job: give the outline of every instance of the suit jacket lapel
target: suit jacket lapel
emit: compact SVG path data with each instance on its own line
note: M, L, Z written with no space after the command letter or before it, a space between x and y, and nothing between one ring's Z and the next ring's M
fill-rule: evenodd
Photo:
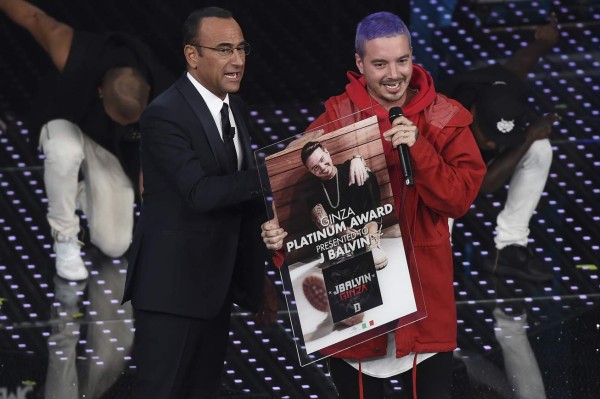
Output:
M205 102L200 94L189 80L185 74L175 83L178 89L189 104L196 116L202 126L202 129L207 138L215 158L221 169L226 169L227 161L227 156L223 142L213 118Z

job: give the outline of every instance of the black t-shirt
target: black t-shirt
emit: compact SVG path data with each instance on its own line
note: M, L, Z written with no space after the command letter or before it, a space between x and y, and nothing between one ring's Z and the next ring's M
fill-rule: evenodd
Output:
M526 102L529 95L531 95L531 90L520 78L500 64L496 64L489 66L472 70L455 75L436 84L436 90L441 93L460 102L465 108L469 109L475 103L478 94L481 89L495 81L505 81L515 92L515 96Z
M351 207L353 213L358 215L368 211L376 209L380 204L380 192L377 178L373 172L369 172L369 177L361 187L356 184L348 185L349 181L350 160L340 165L336 165L338 178L334 178L326 181L322 181L315 177L307 193L307 206L310 212L318 203L323 206L328 215L337 214L343 209L348 212Z
M117 156L127 174L137 186L139 170L139 159L138 148L140 136L134 126L121 126L108 117L99 96L98 89L106 72L113 67L132 67L139 71L147 80L151 87L150 99L154 98L164 90L174 81L174 77L157 61L148 47L136 38L123 33L111 33L99 34L75 30L72 44L66 64L62 72L56 72L46 79L34 106L34 131L39 132L41 126L50 120L59 118L68 120L78 125L84 133L106 149Z

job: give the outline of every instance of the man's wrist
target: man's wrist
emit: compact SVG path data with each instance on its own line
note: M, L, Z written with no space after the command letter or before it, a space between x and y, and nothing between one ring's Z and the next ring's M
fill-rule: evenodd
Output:
M366 163L363 157L362 156L357 154L358 155L352 155L354 156L350 159L352 160L359 159L366 168Z

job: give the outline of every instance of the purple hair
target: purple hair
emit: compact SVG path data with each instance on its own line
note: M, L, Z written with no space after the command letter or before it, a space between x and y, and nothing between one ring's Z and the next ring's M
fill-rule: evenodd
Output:
M411 37L410 32L404 22L395 14L388 12L379 12L368 15L357 25L355 41L355 49L361 58L364 56L364 44L366 41L382 37L391 37L399 35L407 35L409 42L409 46L411 46Z

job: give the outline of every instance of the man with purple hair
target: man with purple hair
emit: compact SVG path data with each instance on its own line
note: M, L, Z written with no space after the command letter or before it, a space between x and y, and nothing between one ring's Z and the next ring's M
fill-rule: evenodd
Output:
M471 114L457 102L437 93L431 75L419 65L413 64L410 33L400 17L387 12L379 12L366 17L357 25L355 62L360 73L347 72L349 82L342 94L329 98L325 103L325 112L315 120L308 130L327 124L327 131L341 128L340 117L347 124L376 115L382 136L382 142L407 258L412 270L418 265L422 296L415 296L419 307L426 307L428 317L335 354L329 359L330 371L340 397L346 399L359 398L361 388L365 398L382 398L385 379L392 377L400 379L407 390L416 392L420 399L449 398L452 376L452 352L456 347L456 310L453 287L453 264L447 218L456 218L466 213L478 192L485 173L485 166L469 127L472 121ZM262 225L262 237L268 249L279 250L287 233L279 227L275 219ZM402 169L396 149L401 143L409 146L415 185L407 186L402 176ZM393 107L402 107L403 115L389 122L389 110ZM282 261L276 252L275 262Z

